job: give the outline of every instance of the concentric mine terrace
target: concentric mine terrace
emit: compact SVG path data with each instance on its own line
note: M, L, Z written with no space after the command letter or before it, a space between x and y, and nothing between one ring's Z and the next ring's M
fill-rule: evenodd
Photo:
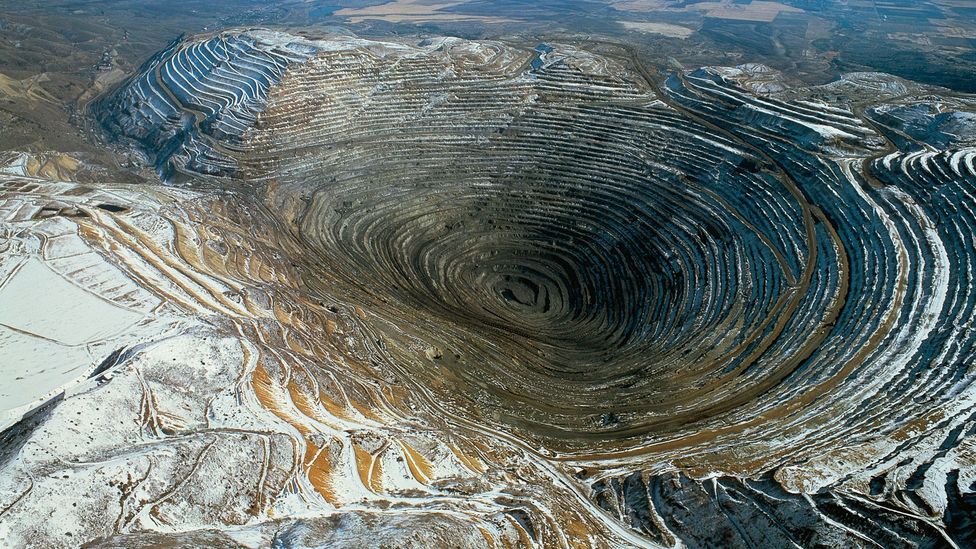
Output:
M176 41L90 109L116 147L137 151L168 181L166 186L93 187L44 179L13 162L1 178L0 336L13 345L74 349L78 357L35 395L14 394L0 448L0 538L53 545L146 546L154 543L359 546L363 539L399 546L962 547L976 545L976 328L971 324L976 306L976 103L886 75L857 72L820 88L783 88L779 75L760 65L681 71L662 79L622 48L540 44L536 47L448 38L399 44L346 37L319 41L252 29ZM50 277L48 300L88 303L71 338L10 288Z

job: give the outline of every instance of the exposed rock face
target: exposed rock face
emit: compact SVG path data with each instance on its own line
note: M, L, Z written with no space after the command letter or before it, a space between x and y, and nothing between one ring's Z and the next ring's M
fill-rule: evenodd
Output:
M650 476L645 483L639 472L594 484L594 496L600 506L657 542L670 546L678 540L688 547L841 547L881 546L886 547L917 546L921 547L968 546L973 541L969 523L959 525L949 521L945 530L924 516L908 515L879 501L859 494L828 490L810 494L789 492L773 478L746 479L723 477L695 480L676 472ZM967 502L961 502L958 512L972 516L972 495Z
M922 93L915 85L879 75L854 75L822 89L789 90L764 67L708 68L672 76L657 90L640 66L565 46L529 48L444 38L415 45L358 40L312 41L277 33L251 31L195 38L174 44L99 106L98 117L109 133L136 141L171 182L192 181L209 190L111 191L139 208L114 211L80 189L56 209L59 231L74 234L149 298L145 320L117 331L98 357L107 365L14 438L0 476L12 498L0 503L0 533L67 544L67 533L118 545L165 543L352 545L363 539L402 545L687 546L965 546L971 544L976 474L973 358L976 151L966 132L972 104L948 99L937 116L889 103L823 103L817 96L855 96L866 88L890 98ZM45 199L44 182L14 177L6 185L11 239L22 250L50 243L23 235L51 232L36 215ZM66 462L72 481L94 494L65 522L30 526L29 516L58 502ZM98 432L69 445L55 443L64 432ZM117 418L96 411L110 402ZM92 431L75 422L106 422Z
M312 51L306 44L284 40L288 36L259 32L231 34L188 43L179 40L147 62L139 73L126 82L121 90L94 107L102 115L102 122L110 132L132 139L139 143L163 172L172 173L171 166L177 164L203 173L231 175L236 165L223 148L232 145L244 131L253 125L257 114L263 107L269 88L278 82L291 63L306 59ZM201 145L205 139L210 146Z

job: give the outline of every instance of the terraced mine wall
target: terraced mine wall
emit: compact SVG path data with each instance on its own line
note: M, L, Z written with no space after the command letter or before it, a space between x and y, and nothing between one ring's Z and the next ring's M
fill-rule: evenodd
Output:
M976 149L958 128L936 135L946 117L894 108L921 87L883 75L851 75L829 86L772 97L748 91L764 67L702 68L655 82L640 64L554 43L533 48L444 38L412 44L351 39L312 41L263 30L193 37L171 46L95 109L109 136L137 144L171 183L203 181L224 191L195 198L205 205L175 207L163 196L150 214L177 226L171 267L189 278L170 293L224 318L207 329L241 341L241 351L222 350L229 373L211 373L213 385L235 376L234 399L220 401L233 420L208 415L204 434L223 425L261 434L265 481L248 505L256 520L202 514L171 541L226 535L225 524L244 524L269 537L269 509L278 517L303 510L285 535L300 539L349 531L408 536L421 543L566 546L964 546L973 544L974 464L973 214ZM217 487L212 495L166 496L196 510L215 498L229 509L243 509L245 496ZM196 463L219 480L250 459L238 452L221 459L201 451ZM946 100L940 108L964 129L971 103ZM821 98L872 94L872 104ZM146 522L116 535L149 535ZM436 526L422 526L411 517L437 517ZM165 429L142 435L164 443ZM128 229L107 232L124 244Z
M234 167L229 150L243 132L254 124L256 115L262 108L269 88L280 80L289 64L306 59L313 49L296 42L278 42L245 35L220 35L208 40L186 42L183 36L148 61L139 72L123 84L122 91L96 102L92 108L109 134L117 137L122 136L137 143L165 178L175 175L174 164L184 166L196 172L218 175L232 175ZM210 145L204 149L198 144L202 140L210 140Z

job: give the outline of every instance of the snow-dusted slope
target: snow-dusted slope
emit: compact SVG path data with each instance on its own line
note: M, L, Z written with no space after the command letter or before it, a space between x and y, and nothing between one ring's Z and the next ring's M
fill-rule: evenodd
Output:
M93 539L105 545L162 544L497 546L972 546L976 332L972 331L976 164L965 100L906 106L922 89L882 74L855 74L818 89L789 89L772 70L755 64L674 74L658 89L633 58L600 56L568 45L519 46L444 38L409 44L343 38L313 41L266 31L235 31L180 40L95 108L105 128L151 156L170 183L199 182L194 193L176 188L96 190L6 175L1 322L16 334L75 349L57 375L44 372L27 408L67 391L8 431L0 448L0 535L64 545ZM92 304L63 326L52 323L63 300ZM47 360L39 353L15 367L29 374ZM22 288L34 278L50 289L30 296Z

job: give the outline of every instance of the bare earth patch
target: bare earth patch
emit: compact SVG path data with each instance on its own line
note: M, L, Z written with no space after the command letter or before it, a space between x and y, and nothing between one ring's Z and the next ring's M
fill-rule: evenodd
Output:
M654 34L681 39L685 39L692 35L695 31L689 28L677 25L653 22L642 22L623 21L619 22L627 29L644 33Z
M466 21L486 23L497 23L514 22L512 18L444 13L439 10L462 5L465 1L411 0L395 0L385 4L360 8L346 8L336 11L333 15L347 17L351 23L360 23L366 20L380 20L392 22L409 22L418 23L432 21Z

